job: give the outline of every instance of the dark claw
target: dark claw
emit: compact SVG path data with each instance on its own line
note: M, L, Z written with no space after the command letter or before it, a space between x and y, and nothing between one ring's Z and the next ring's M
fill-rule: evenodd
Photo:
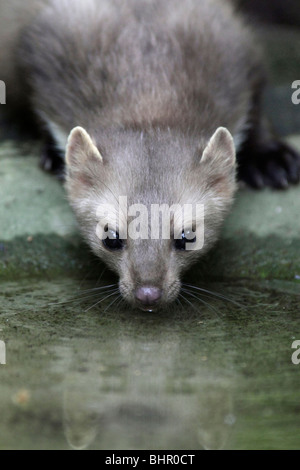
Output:
M273 187L277 189L285 189L289 186L288 175L285 169L278 164L277 162L270 160L266 163L264 174L265 172L265 181L269 182L269 186Z
M297 176L298 170L297 165L295 160L290 154L286 153L285 154L283 160L285 170L286 170L288 176L288 180L293 184L295 184L297 183L298 175Z

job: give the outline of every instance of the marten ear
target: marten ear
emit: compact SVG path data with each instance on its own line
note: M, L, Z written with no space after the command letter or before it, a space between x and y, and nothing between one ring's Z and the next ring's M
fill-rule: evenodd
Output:
M88 160L94 159L103 162L101 154L95 145L92 139L86 131L81 127L77 127L72 130L69 137L67 145L66 154L66 164L71 167L81 165Z
M231 169L235 168L236 158L236 152L234 143L233 138L229 131L223 127L219 127L213 135L203 153L200 164L208 164L216 166L221 169Z

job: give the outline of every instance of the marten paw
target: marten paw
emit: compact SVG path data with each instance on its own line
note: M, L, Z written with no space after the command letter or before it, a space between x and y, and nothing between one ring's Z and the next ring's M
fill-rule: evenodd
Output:
M244 150L240 156L238 172L239 179L245 182L252 187L260 189L266 186L278 189L286 189L289 185L299 183L300 177L300 154L289 145L279 141L273 141L266 144L248 150Z

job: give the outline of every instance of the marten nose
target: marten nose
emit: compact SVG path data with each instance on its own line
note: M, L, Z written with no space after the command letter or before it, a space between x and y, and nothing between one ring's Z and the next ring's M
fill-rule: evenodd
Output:
M162 292L160 288L154 287L146 286L148 287L141 287L136 290L135 295L136 298L139 303L144 307L153 307L160 299L162 295Z

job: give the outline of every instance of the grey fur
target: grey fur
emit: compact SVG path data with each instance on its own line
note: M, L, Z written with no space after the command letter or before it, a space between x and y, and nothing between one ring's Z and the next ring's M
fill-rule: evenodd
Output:
M227 1L211 0L126 0L55 0L49 2L51 6L23 33L20 60L30 78L35 108L44 120L52 122L67 134L77 125L81 125L92 135L107 127L144 129L148 127L176 128L208 139L220 124L225 127L234 135L239 134L244 126L255 81L259 72L257 56L247 29L233 13Z
M63 148L72 129L79 125L89 134L83 137L78 130L69 141L66 185L70 201L78 218L83 234L96 254L120 275L120 291L128 301L135 303L134 293L138 286L148 285L157 286L163 290L162 303L173 301L179 293L181 273L216 242L222 222L232 203L235 188L235 154L230 134L222 130L210 141L217 128L223 127L229 130L237 143L242 141L251 109L251 100L256 86L262 80L259 58L248 30L226 0L49 0L39 16L23 29L18 48L18 61L31 91L30 98L33 107L44 125L51 132L59 147ZM201 253L177 253L170 241L128 241L126 249L117 253L106 252L96 235L96 213L98 205L107 202L118 207L116 201L120 195L127 195L129 204L142 203L148 207L154 203L205 203L205 246ZM103 162L93 156L93 144L97 147L103 158Z

